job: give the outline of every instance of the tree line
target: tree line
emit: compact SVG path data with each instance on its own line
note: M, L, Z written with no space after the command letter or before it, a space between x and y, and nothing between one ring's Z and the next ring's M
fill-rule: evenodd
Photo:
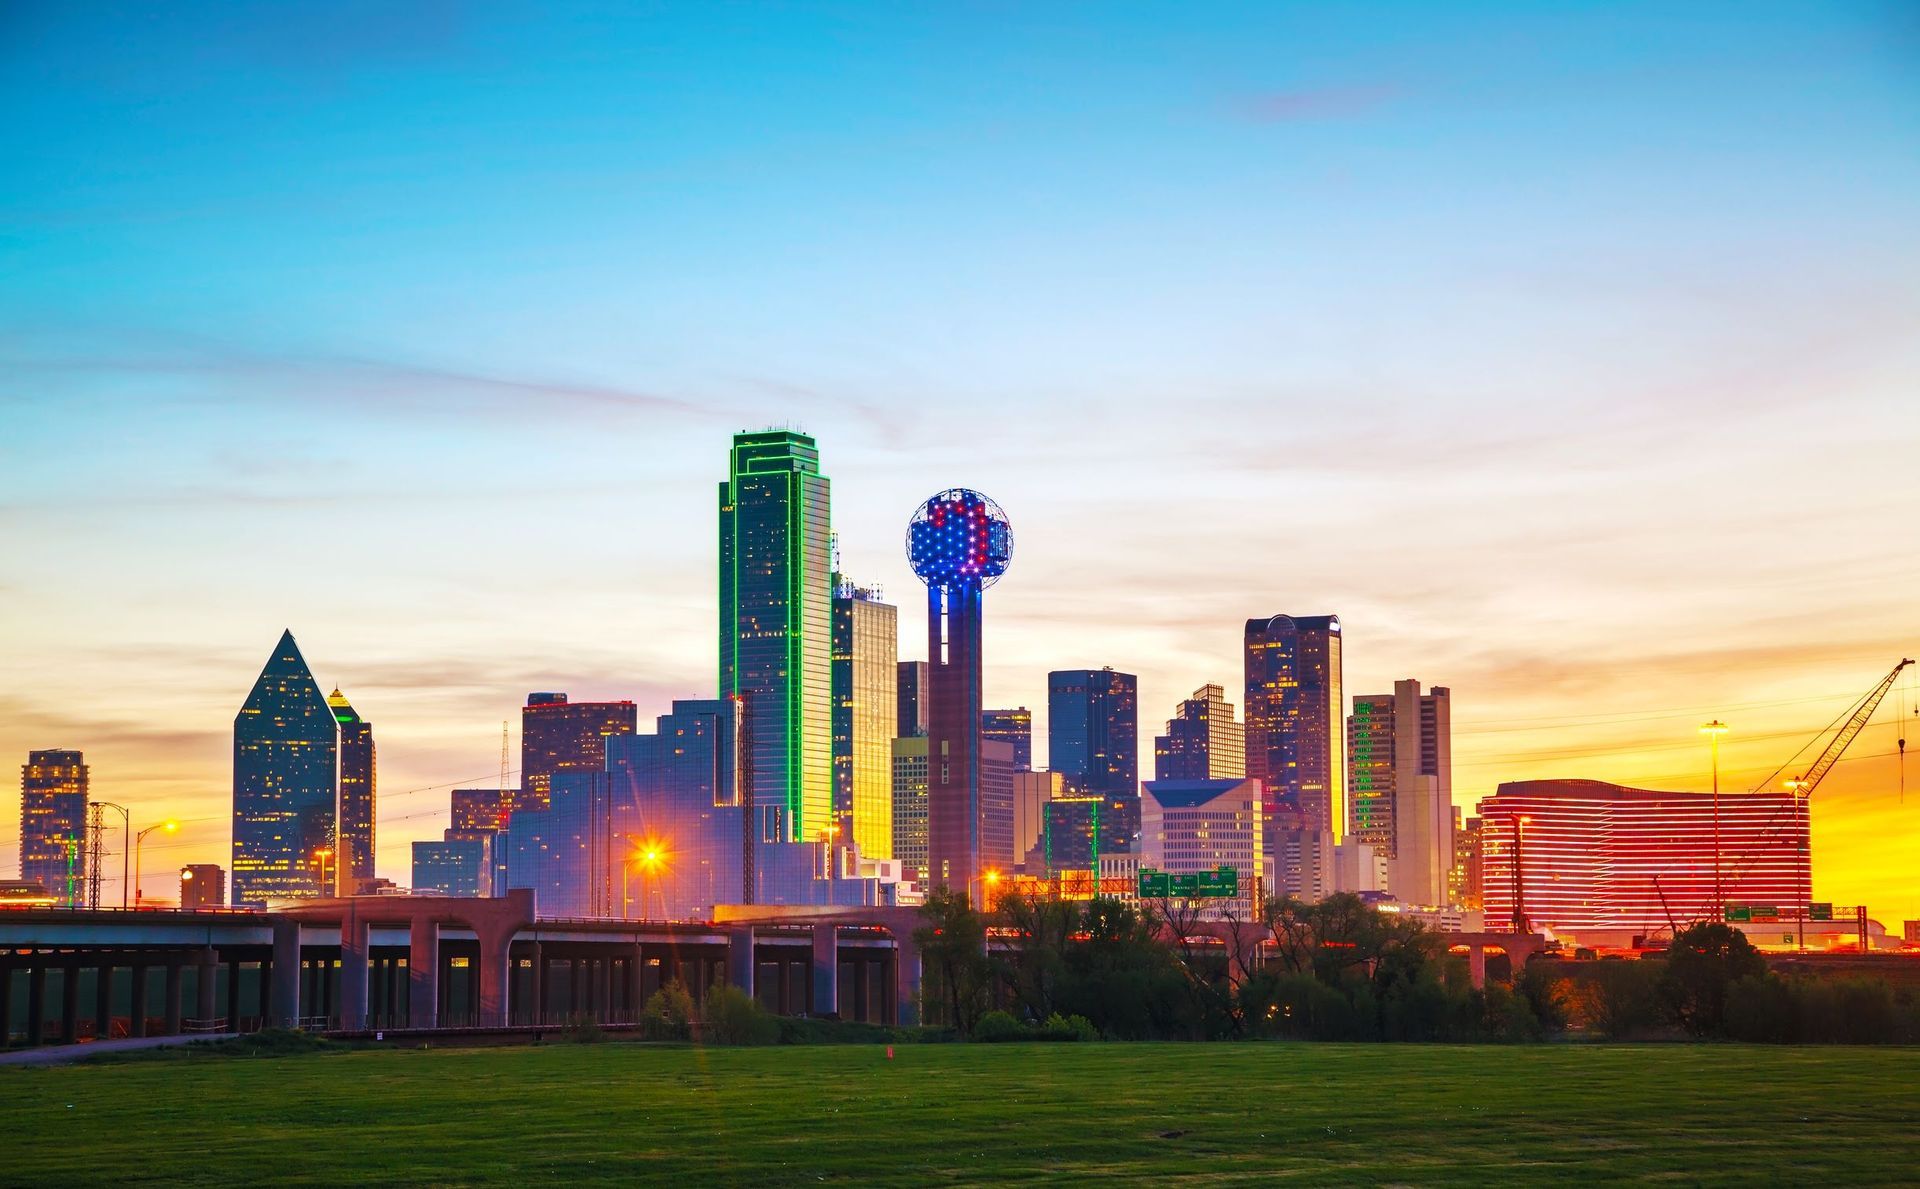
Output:
M975 1039L1262 1039L1483 1042L1544 1040L1574 1028L1614 1038L1682 1036L1780 1042L1920 1043L1920 1004L1911 990L1877 980L1781 979L1738 931L1715 922L1678 933L1664 959L1574 962L1534 959L1518 977L1472 988L1464 957L1449 954L1447 936L1401 914L1380 911L1347 893L1310 903L1286 896L1203 921L1200 904L1189 901L1064 900L1010 893L984 913L963 893L941 888L930 893L914 937L923 954L922 1020Z

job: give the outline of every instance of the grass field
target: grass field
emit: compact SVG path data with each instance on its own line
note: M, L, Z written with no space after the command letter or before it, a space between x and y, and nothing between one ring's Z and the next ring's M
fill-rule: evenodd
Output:
M1859 1184L1920 1178L1920 1050L1675 1045L1475 1047L1270 1044L902 1045L891 1062L878 1046L711 1049L604 1044L510 1049L370 1050L264 1058L213 1056L0 1070L0 1183L23 1184L191 1180L523 1182L617 1178L650 1181L930 1183L1095 1178L1500 1183L1609 1177Z

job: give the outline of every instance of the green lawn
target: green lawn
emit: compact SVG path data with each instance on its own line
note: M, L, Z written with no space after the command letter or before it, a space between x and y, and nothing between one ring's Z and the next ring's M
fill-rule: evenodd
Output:
M1304 1044L900 1045L892 1062L875 1046L704 1049L612 1044L503 1049L375 1050L262 1058L212 1056L0 1070L0 1183L22 1184L189 1180L524 1182L592 1179L782 1182L924 1183L1101 1178L1481 1183L1604 1177L1859 1184L1920 1178L1920 1050L1667 1045L1482 1047Z

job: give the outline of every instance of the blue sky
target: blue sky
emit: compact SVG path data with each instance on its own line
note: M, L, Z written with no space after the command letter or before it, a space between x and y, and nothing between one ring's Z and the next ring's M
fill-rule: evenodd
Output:
M1142 674L1144 732L1205 681L1238 687L1237 625L1250 614L1340 612L1355 693L1410 675L1454 687L1464 805L1502 779L1563 773L1697 787L1691 719L1733 705L1753 725L1733 759L1765 771L1914 643L1920 492L1920 21L1907 5L852 6L12 5L0 30L0 749L82 745L125 796L203 809L208 824L181 852L218 858L230 717L282 626L382 731L383 869L404 879L405 840L432 834L445 800L409 790L492 771L499 723L532 687L637 697L649 713L713 683L713 494L733 429L798 423L820 438L848 569L896 595L909 655L923 628L899 533L916 502L951 482L981 487L1009 510L1021 544L990 608L988 698L1037 705L1047 668L1110 663ZM1823 820L1838 880L1920 867L1887 765L1862 758Z

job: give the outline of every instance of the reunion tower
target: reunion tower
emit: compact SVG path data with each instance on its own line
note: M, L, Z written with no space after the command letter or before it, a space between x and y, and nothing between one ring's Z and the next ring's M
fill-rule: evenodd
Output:
M928 870L920 874L925 886L965 890L981 903L985 891L968 887L980 879L982 819L980 764L982 696L982 592L1008 570L1012 549L1010 521L992 500L973 490L955 488L935 494L920 507L909 524L907 546L911 565L928 589L929 728L928 733Z

